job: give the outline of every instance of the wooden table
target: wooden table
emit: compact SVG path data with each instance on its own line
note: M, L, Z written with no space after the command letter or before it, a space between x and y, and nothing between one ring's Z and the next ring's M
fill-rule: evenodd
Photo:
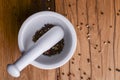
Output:
M120 80L120 28L120 0L54 0L23 0L0 0L0 80ZM63 15L69 19L72 23L77 33L77 48L75 53L71 60L68 63L61 67L57 69L51 70L44 70L36 68L30 65L21 72L21 76L18 78L14 78L7 74L6 68L7 64L12 63L17 59L19 58L21 54L19 50L17 42L18 32L22 23L27 17L36 12L38 12L42 10L50 10L55 11Z

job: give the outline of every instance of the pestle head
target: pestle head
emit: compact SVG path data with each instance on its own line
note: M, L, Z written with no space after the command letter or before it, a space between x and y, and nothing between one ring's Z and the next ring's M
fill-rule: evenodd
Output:
M14 77L19 77L20 76L20 72L16 66L15 68L15 65L10 64L7 66L7 70L10 75Z

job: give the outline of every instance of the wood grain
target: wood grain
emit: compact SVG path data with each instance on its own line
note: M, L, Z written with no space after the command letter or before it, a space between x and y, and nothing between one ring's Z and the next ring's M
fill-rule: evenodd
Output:
M120 70L120 62L119 64L120 58L119 59L120 55L120 48L119 50L120 46L120 32L119 34L120 28L120 23L119 25L120 21L120 4L119 6L120 0L116 0L114 3L114 18L115 16L114 21L114 27L115 25L114 30L114 49L115 63L114 62L116 70L115 73L115 79L117 79L115 80L120 79L120 71L118 73L117 69L119 69Z
M21 1L15 0L0 0L0 6L1 4L0 11L0 45L1 43L0 49L1 53L0 54L0 80L46 80L50 79L54 80L55 78L55 70L48 70L50 71L38 69L30 65L31 66L29 66L21 72L21 76L18 78L14 78L9 75L8 74L6 70L7 64L12 63L17 59L20 57L21 53L19 51L17 43L18 32L21 25L25 19L31 15L36 12L38 12L42 10L48 10L48 8L49 4L51 8L50 10L54 10L54 4L50 5L51 4L51 3L46 0L19 0ZM50 0L52 1L53 4L54 2L54 0ZM43 7L44 6L46 7Z
M120 58L120 32L119 34L120 28L120 0L0 0L0 6L1 4L0 11L0 52L0 80L120 80L120 62L119 64ZM70 61L68 63L61 67L53 70L44 70L36 68L30 65L21 72L21 76L18 78L14 78L7 74L6 68L7 64L12 63L21 56L17 43L18 32L20 28L21 25L25 19L31 15L36 12L42 11L45 10L50 10L55 11L63 15L71 21L74 26L75 29L77 34L77 48L74 55Z

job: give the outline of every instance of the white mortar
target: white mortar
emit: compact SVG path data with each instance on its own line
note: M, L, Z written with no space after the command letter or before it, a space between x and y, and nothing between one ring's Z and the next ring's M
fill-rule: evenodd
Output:
M73 55L76 48L77 41L76 34L75 30L74 30L73 26L69 21L68 19L67 19L63 16L57 13L49 11L42 11L44 12L39 12L34 14L27 19L23 24L21 27L20 32L19 30L18 41L19 47L21 52L27 51L34 43L32 40L32 38L36 31L40 29L45 25L43 24L47 24L49 23L54 25L61 26L64 31L65 36L64 39L65 44L64 47L63 51L59 54L51 56L51 57L46 56L42 55L38 57L35 61L31 62L32 65L39 68L44 69L52 69L57 68L63 65L70 60L70 59Z

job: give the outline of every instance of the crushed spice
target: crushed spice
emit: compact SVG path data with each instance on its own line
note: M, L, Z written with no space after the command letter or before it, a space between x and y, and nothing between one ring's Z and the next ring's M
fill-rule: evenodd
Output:
M64 44L64 39L61 40L55 45L51 48L45 52L44 51L43 55L50 56L57 54L61 54L59 53L63 50ZM49 30L56 25L50 24L45 24L40 30L36 31L36 32L33 37L32 41L35 42L43 35Z

